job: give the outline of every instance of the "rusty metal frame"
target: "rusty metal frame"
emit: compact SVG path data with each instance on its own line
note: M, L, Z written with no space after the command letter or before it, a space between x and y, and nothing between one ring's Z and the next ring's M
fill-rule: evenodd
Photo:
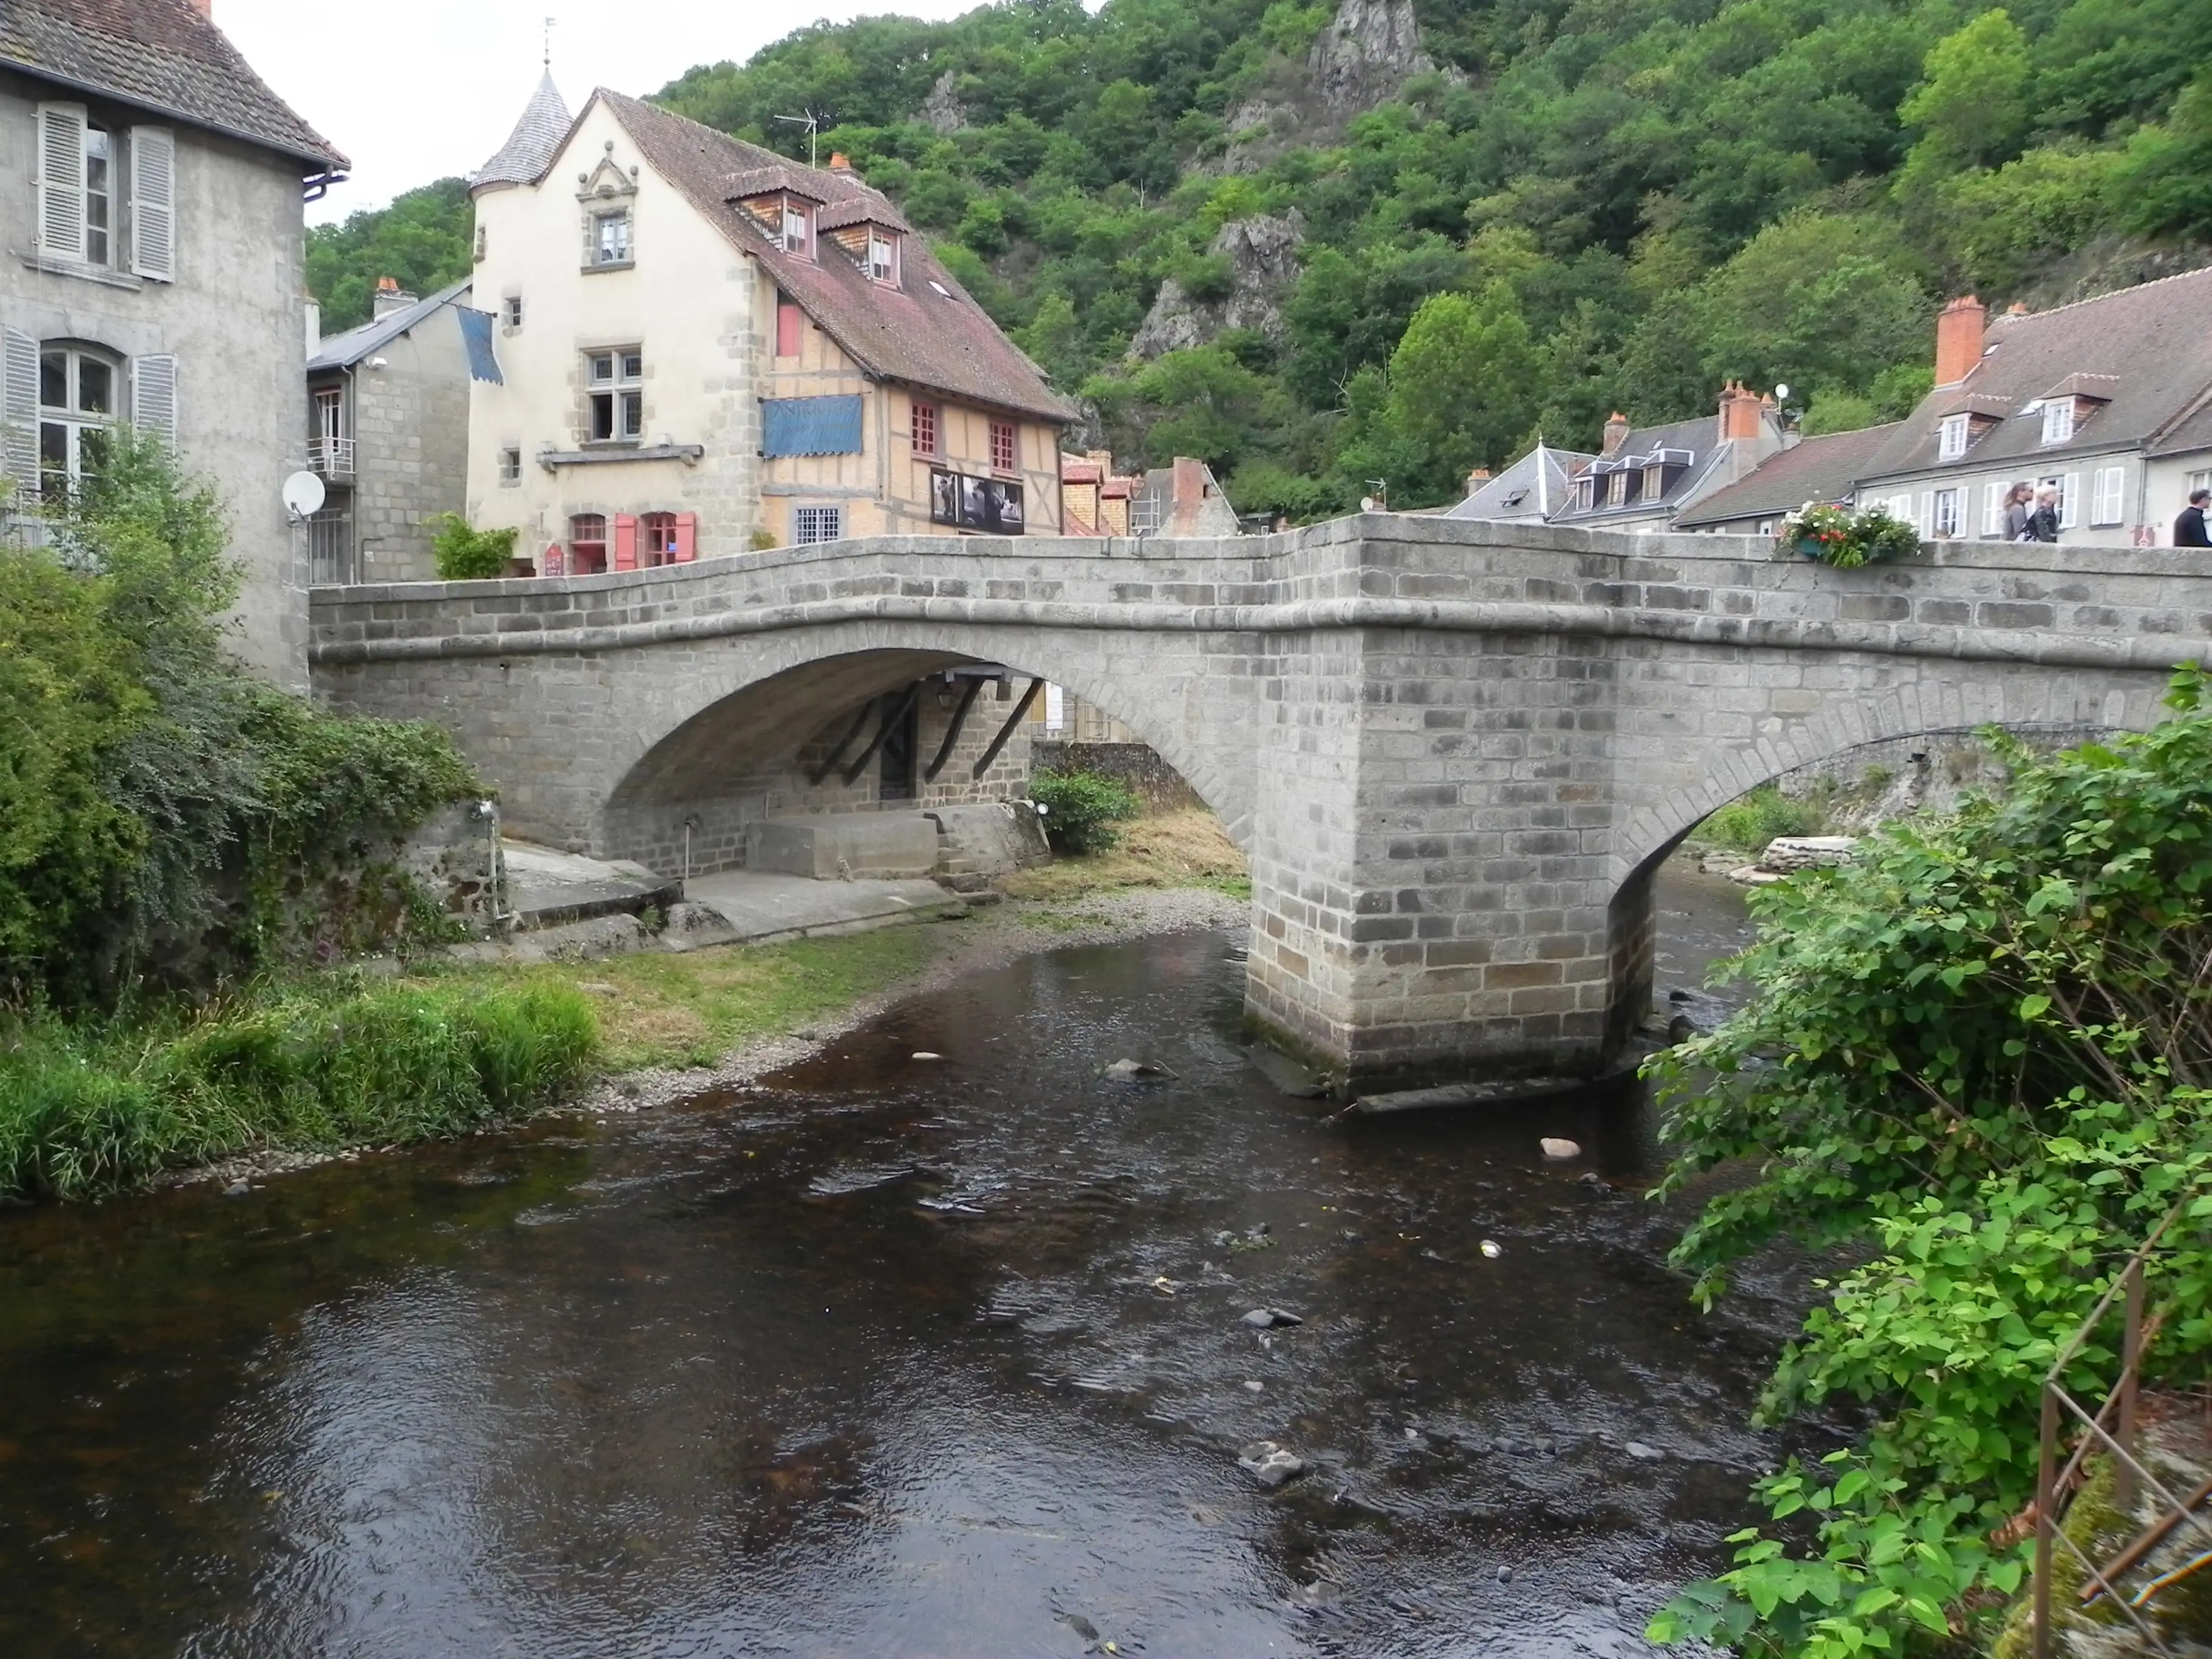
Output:
M2145 1267L2166 1233L2197 1196L2191 1193L2172 1208L2136 1251L2051 1366L2043 1381L2035 1514L2035 1548L2032 1601L2032 1650L2034 1659L2050 1659L2051 1650L2051 1581L2054 1542L2063 1545L2087 1575L2083 1605L2108 1595L2154 1653L2173 1654L2139 1611L2156 1591L2187 1568L2156 1579L2130 1600L2116 1583L2176 1526L2186 1524L2208 1542L2198 1562L2212 1561L2212 1526L2194 1513L2196 1493L2188 1500L2176 1498L2135 1455L2136 1411L2144 1344ZM2101 1567L2060 1529L2060 1508L2078 1485L2087 1458L2100 1445L2117 1461L2116 1507L2131 1510L2138 1481L2167 1507L2157 1537L2148 1548L2134 1544ZM2107 1316L2117 1299L2124 1302L2120 1376L2098 1412L2091 1414L2063 1386L2063 1375ZM2081 1425L2080 1439L2062 1470L2057 1466L2062 1415L2071 1415Z

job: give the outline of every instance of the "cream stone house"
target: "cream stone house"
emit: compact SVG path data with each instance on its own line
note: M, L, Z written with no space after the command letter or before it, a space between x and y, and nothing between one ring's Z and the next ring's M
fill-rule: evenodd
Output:
M817 170L604 88L572 119L547 76L507 144L477 175L474 305L495 313L500 380L471 386L468 514L479 526L520 528L519 549L545 574L633 568L878 532L1014 535L1060 533L1060 434L1073 411L936 260L886 196L868 187L840 156Z

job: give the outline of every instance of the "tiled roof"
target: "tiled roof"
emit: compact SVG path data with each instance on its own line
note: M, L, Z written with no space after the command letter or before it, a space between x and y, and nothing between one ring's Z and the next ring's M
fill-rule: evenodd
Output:
M738 199L782 191L799 195L819 204L835 199L817 178L807 176L813 171L779 161L769 165L750 167L732 173L724 181L726 198Z
M2168 277L2042 313L2001 316L1989 323L1984 356L1960 386L1931 392L1870 460L1863 477L1892 476L1946 466L2018 460L2023 471L2046 459L2157 440L2212 386L2212 268ZM2028 407L2042 398L2076 392L2108 399L2080 422L2070 441L2046 447L2041 443L2041 421ZM1956 464L1940 461L1937 431L1943 416L1966 408L2004 416Z
M848 200L823 207L817 216L817 228L827 231L866 222L911 234L912 228L894 206L878 194L872 192L867 197Z
M654 167L737 247L757 258L781 288L865 372L961 396L980 404L1056 421L1071 420L1075 412L915 236L902 250L901 287L876 283L834 244L822 243L817 259L787 252L730 199L732 175L772 167L784 167L830 204L866 201L879 211L892 211L886 199L854 178L799 167L768 151L634 99L601 88L592 98L605 104Z
M1792 511L1809 501L1839 502L1851 495L1853 484L1869 460L1899 428L1899 422L1845 432L1810 437L1768 458L1747 477L1713 493L1686 510L1677 521L1683 528Z
M471 294L471 278L465 278L392 314L322 338L305 366L309 372L350 366L415 327L442 307Z
M541 177L560 149L573 125L570 114L547 69L505 144L472 176L471 187L532 183Z
M0 0L0 62L61 83L275 149L319 173L344 170L349 161L275 95L220 31L190 0Z

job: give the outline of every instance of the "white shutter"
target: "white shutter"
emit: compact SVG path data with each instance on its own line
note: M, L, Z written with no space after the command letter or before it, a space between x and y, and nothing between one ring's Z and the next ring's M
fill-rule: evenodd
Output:
M2059 506L2059 520L2062 529L2075 527L2078 520L2079 499L2081 492L2081 475L2077 473L2064 474Z
M1990 538L2001 532L2004 487L1993 482L1984 486L1984 507L1980 532L1981 537Z
M151 355L137 357L132 364L132 422L143 433L161 437L173 450L178 440L178 362L173 355Z
M38 493L37 422L40 348L37 338L10 328L4 332L4 364L0 366L0 474L16 486L16 505L21 507L36 501Z
M87 114L83 105L47 103L38 106L38 240L41 254L81 261L86 258L85 161L84 156Z
M2117 526L2122 520L2124 468L2114 466L2098 470L2094 475L2094 487L2091 521L2094 526Z
M1912 521L1923 540L1929 536L1933 520L1933 492L1923 491L1920 494L1918 509Z
M131 270L142 277L164 282L173 281L175 251L175 147L173 131L164 127L134 127L130 133Z

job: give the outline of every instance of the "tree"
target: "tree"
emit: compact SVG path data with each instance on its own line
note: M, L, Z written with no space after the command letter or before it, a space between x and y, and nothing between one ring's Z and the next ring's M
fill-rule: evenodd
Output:
M1390 361L1388 419L1396 431L1422 448L1425 460L1419 483L1425 493L1450 494L1472 465L1497 465L1528 429L1537 406L1540 358L1510 288L1500 279L1474 297L1452 292L1431 297L1415 313Z
M342 225L311 227L307 236L305 280L320 305L325 332L337 332L369 320L379 278L391 276L406 290L425 296L460 279L471 270L473 216L465 180L452 177L404 193L383 209L354 213Z
M2133 201L2126 215L2131 228L2148 234L2178 237L2212 236L2212 71L2206 71L2181 93L2167 125L2143 130L2129 149L2121 177Z
M1899 109L1900 118L1923 130L1900 176L1899 191L1906 196L1928 194L1943 176L1962 168L1995 166L2016 155L2031 124L2029 90L2033 67L2027 37L2002 7L1982 14L1930 49L1925 63L1925 77Z

